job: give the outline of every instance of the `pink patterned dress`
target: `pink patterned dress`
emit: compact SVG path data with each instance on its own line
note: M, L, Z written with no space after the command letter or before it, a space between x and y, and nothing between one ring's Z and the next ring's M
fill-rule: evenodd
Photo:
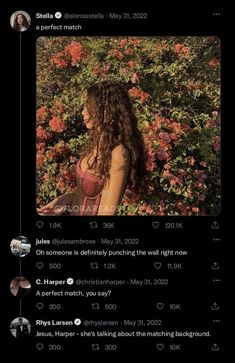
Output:
M100 178L96 175L92 174L87 171L82 171L81 166L81 158L76 165L76 173L77 187L74 193L73 201L71 207L70 215L78 216L79 215L95 215L97 214L104 185L104 180Z

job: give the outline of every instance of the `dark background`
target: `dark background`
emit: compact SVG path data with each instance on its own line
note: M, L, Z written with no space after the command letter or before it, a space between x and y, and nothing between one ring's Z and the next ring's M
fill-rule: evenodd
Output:
M41 273L34 267L38 259L34 255L36 237L49 239L51 235L54 239L61 234L60 229L52 229L48 227L49 222L62 221L63 227L63 238L91 238L100 234L113 236L113 230L90 230L89 221L98 220L100 225L103 221L115 222L118 236L137 237L141 239L140 249L165 247L171 249L189 246L192 258L188 263L189 274L183 276L181 288L172 280L171 288L165 295L159 288L157 292L165 301L172 299L186 301L194 296L195 308L186 312L181 321L162 315L167 327L173 327L176 322L178 328L193 330L192 326L207 330L211 327L210 311L203 309L204 300L211 301L215 297L222 300L223 292L219 289L219 298L216 291L209 287L209 265L215 258L224 264L224 252L225 248L223 244L212 247L211 242L214 233L211 229L211 224L215 220L222 226L219 232L223 239L226 227L227 193L228 193L225 163L228 153L226 140L227 98L226 59L227 40L225 36L226 29L223 25L227 15L219 8L206 9L197 5L185 7L148 9L148 21L123 22L115 21L78 21L85 26L89 24L89 31L81 31L80 35L215 35L221 38L222 50L222 211L219 217L158 217L161 226L156 231L151 228L152 217L103 217L61 218L40 217L47 227L40 230L36 227L37 216L35 212L35 49L35 39L43 34L34 30L35 20L32 14L38 12L46 13L52 11L81 12L81 6L64 9L59 6L47 8L41 5L34 10L23 2L2 11L1 27L4 33L2 45L2 109L6 115L2 120L2 187L2 212L3 226L2 265L4 278L1 289L5 304L3 312L2 337L5 336L7 351L19 351L25 350L36 353L34 338L32 333L29 341L19 342L9 333L9 323L18 316L19 302L12 297L9 290L10 281L19 274L19 260L10 253L9 245L12 238L20 234L28 237L32 243L32 252L22 260L22 275L30 279L33 286L31 294L22 301L22 315L32 321L32 332L36 330L34 324L36 311L34 294L35 288L35 280ZM153 316L153 319L161 317L148 309L147 304L153 293L146 288L144 293L136 289L125 290L126 306L118 311L117 315L132 319ZM19 89L19 34L13 31L9 22L10 17L13 12L21 9L31 14L32 25L29 31L23 33L22 52L24 58L22 66L22 130L19 125ZM135 275L140 278L146 273L147 277L154 273L144 259L139 258L137 266L131 265L127 257L122 261L117 257L117 263L123 263L122 268L117 277ZM86 304L89 299L79 302L75 299L66 299L62 313L57 315L58 319L74 317L73 311L81 310L83 315L91 319L93 313ZM69 275L69 271L77 271L78 262L76 258L67 258L63 265L64 272L55 272L55 279ZM141 341L121 340L121 344L131 352L134 349L149 352L149 339L145 344ZM211 352L206 344L199 345L200 340L186 340L193 346L185 346L185 350L206 353ZM164 225L165 221L176 222L183 221L185 227L184 231L174 230L166 232ZM210 341L211 345L215 342L222 345L223 330L212 328L213 337ZM22 132L21 150L22 156L22 205L20 209L20 145L19 136ZM147 9L130 8L110 9L111 12L146 12ZM85 277L84 269L87 265L86 258L79 260L79 273ZM77 35L76 32L67 33L60 32L46 32L42 35ZM93 340L82 340L78 350L86 349ZM90 5L83 11L94 13L104 11L100 8L95 8ZM74 342L73 348L69 346L68 353L77 349L78 341L66 340L65 345ZM49 319L49 315L37 312L37 318ZM122 303L123 299L117 292L114 300ZM53 272L47 275L45 270L41 275L53 278ZM60 261L59 257L47 259ZM20 229L20 213L22 221L22 229ZM87 276L95 273L88 271ZM116 315L110 313L114 320ZM212 15L219 12L223 15Z

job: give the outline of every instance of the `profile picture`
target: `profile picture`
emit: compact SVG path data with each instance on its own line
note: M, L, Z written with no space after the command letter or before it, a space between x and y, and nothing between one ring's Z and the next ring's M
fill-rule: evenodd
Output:
M22 236L18 236L11 240L10 247L12 254L18 257L23 257L27 255L30 251L31 249L31 245L29 241L26 237Z
M21 338L25 337L29 335L31 331L31 325L27 319L23 317L18 317L12 321L10 325L10 331L13 336L17 338Z
M27 30L30 27L31 23L31 19L28 13L20 10L15 12L11 15L10 21L11 27L15 30L19 32L23 32Z
M26 278L22 276L18 276L13 279L10 284L10 290L13 296L17 297L18 298L22 298L26 296L30 291L31 289L31 285L30 281Z

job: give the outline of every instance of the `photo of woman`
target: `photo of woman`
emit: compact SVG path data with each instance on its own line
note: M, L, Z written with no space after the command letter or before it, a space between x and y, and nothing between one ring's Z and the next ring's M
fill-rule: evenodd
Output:
M10 290L13 296L14 296L21 299L22 298L24 297L30 292L31 288L31 284L28 279L22 276L18 276L13 279L10 284Z
M23 32L27 30L28 29L30 25L30 21L28 20L27 19L26 15L22 12L16 12L12 15L11 20L11 22L13 29L19 32ZM29 15L27 14L29 19L30 19Z
M220 50L220 39L215 36L168 36L134 37L97 36L89 37L70 36L44 37L37 38L37 60L36 67L37 89L36 122L36 206L38 215L51 216L89 216L93 215L142 216L213 216L220 214L221 197L220 172L221 93L220 74L221 67Z
M60 214L81 215L115 215L126 189L127 185L138 194L144 181L145 171L145 154L142 136L137 127L137 121L133 111L129 95L120 83L112 81L103 81L88 88L86 102L82 112L84 123L89 132L89 138L87 146L76 166L76 171L77 187L75 192L57 198L45 206L37 210L39 215L53 215Z

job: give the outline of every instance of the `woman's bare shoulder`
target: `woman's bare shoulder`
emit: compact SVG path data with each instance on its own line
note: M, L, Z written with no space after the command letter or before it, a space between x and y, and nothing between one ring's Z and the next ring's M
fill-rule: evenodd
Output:
M128 149L122 144L118 144L112 151L112 163L114 163L117 165L121 166L128 165L130 161L130 157Z

